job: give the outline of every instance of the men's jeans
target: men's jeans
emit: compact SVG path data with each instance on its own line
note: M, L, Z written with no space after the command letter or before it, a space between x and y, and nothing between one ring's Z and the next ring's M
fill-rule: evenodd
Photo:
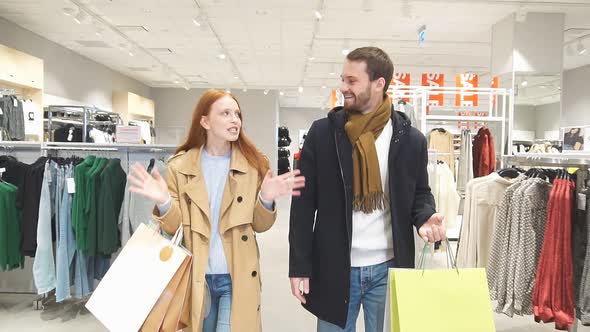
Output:
M347 323L344 329L334 324L318 319L317 328L317 332L356 332L356 321L362 304L364 316L366 332L382 332L383 328L385 305L387 290L387 285L388 269L393 266L393 260L375 265L351 268L351 284Z
M203 332L230 332L231 303L232 299L232 287L230 274L206 274L206 280L211 298L211 305L209 314L205 319L203 323Z

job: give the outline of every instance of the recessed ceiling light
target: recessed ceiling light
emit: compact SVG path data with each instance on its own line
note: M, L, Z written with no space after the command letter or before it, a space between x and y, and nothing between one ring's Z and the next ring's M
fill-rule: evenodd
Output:
M263 92L265 96L266 95L269 93L269 89L265 89Z
M67 16L75 16L77 12L77 9L75 8L65 7L67 8L63 8L63 14Z
M341 51L344 56L347 56L350 52L350 50L345 48L346 49L342 49L342 51Z
M195 26L200 27L201 25L201 23L196 19L198 18L194 18L193 21L194 25L197 25Z
M312 56L307 59L311 61L315 60L315 57Z
M133 57L134 55L133 51L130 50L128 54L129 54L129 56Z
M317 19L320 20L324 17L323 16L320 11L316 10L314 13Z
M231 90L230 89L226 89L225 92L229 94L231 93Z
M299 86L298 91L299 93L303 93L303 87L301 86Z
M242 90L243 92L247 92L247 88L244 87Z
M328 88L324 85L323 84L321 88L324 89Z
M174 82L175 84L179 84L180 82L177 78Z
M586 53L587 51L586 47L583 45L581 40L578 40L577 49L579 55L582 55Z
M226 59L226 55L224 53L220 53L218 56L218 58L224 60L222 59Z
M333 76L334 74L335 76L335 72L330 72L329 75Z
M525 80L521 82L521 86L525 87L528 86L528 82L529 81Z
M284 96L284 92L282 91L280 91L279 94L280 96Z

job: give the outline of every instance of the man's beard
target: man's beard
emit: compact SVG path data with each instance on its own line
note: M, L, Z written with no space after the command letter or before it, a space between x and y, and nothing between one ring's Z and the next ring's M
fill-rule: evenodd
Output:
M346 100L345 98L344 106L344 110L349 111L358 112L362 112L364 107L368 104L372 96L370 86L364 91L357 95L353 95L354 99L354 103L350 105L346 105Z

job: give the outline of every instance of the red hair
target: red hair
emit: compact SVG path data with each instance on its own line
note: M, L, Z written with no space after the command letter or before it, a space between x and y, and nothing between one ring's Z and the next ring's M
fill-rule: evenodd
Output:
M205 92L198 102L193 113L191 127L185 142L176 149L176 153L182 151L186 151L192 148L201 148L206 142L206 130L201 125L201 118L209 114L213 103L226 96L229 96L237 103L240 110L242 110L235 96L224 91L211 89ZM251 165L256 168L261 178L263 178L269 169L269 164L268 160L254 145L248 137L244 134L243 130L240 130L237 142L233 142L232 146L237 146ZM240 111L239 116L243 124L242 113Z

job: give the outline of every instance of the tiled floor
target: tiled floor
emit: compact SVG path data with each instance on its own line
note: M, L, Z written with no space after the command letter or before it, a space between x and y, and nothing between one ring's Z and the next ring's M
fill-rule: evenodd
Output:
M315 318L302 308L291 294L288 279L288 202L279 202L279 217L274 227L268 232L257 237L260 243L262 257L263 305L263 323L264 331L279 332L302 332L315 331ZM92 315L85 310L82 303L70 303L59 305L49 305L45 311L32 311L32 302L37 297L28 295L10 295L0 294L0 332L22 332L35 331L54 332L73 331L96 332L106 330ZM543 326L535 323L531 317L518 317L512 318L502 315L495 315L496 328L498 332L523 332L554 331L552 325ZM363 332L362 317L359 317L357 331ZM590 332L590 327L580 327L577 332Z

